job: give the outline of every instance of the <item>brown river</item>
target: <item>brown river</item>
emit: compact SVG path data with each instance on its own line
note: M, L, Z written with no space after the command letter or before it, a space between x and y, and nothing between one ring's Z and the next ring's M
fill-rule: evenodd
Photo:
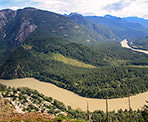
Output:
M20 79L6 80L0 79L0 83L4 84L8 86L15 87L28 87L32 89L35 89L47 96L49 96L62 102L67 106L69 105L73 108L75 109L79 108L85 111L86 111L87 107L87 101L89 106L90 111L98 110L102 110L105 111L106 109L105 104L106 106L105 99L98 99L88 98L82 97L72 92L58 87L50 83L42 82L33 78L23 78L25 79ZM128 98L119 98L115 99L109 99L108 101L109 107L109 111L115 110L116 111L122 108L124 111L124 109L128 109ZM148 92L144 92L146 93L141 93L137 95L133 96L130 97L131 101L131 106L133 110L137 110L138 108L140 109L146 102L144 101L148 100Z

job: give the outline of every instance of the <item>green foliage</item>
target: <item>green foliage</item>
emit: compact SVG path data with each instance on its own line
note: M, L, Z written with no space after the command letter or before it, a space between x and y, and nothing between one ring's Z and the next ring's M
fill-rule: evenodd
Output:
M123 97L127 96L127 89L129 89L130 93L134 94L146 91L148 88L148 84L146 79L148 78L148 67L138 67L130 66L138 63L141 65L140 61L146 64L148 56L146 55L131 51L127 49L124 49L116 45L112 44L108 48L107 44L105 48L96 49L96 52L89 48L80 44L69 41L59 37L49 36L43 33L39 34L34 33L23 43L31 47L31 50L25 49L24 46L19 47L10 57L2 67L1 70L1 78L34 77L42 81L52 83L58 86L72 91L82 96L88 97L99 98L105 98L105 87L108 82L108 94L109 98ZM78 67L66 64L53 58L53 53L59 53L66 57L70 58L89 64L95 65L97 68L88 68Z
M83 111L79 109L73 110L75 109L68 109L68 115L66 115L70 118L76 119L74 118L86 120L87 116L86 112Z
M148 50L148 36L144 38L142 36L142 39L135 40L133 41L134 40L130 41L133 43L129 43L131 47L132 45L132 47L137 49Z
M91 119L95 122L101 122L105 121L105 117L106 117L104 112L102 111L94 111L92 114Z
M120 110L116 112L114 111L112 111L108 113L109 117L108 120L112 122L126 122L130 121L129 118L129 111L120 109ZM106 120L106 113L102 112L104 111L97 110L93 112L90 112L91 121L96 122L105 122ZM68 109L68 115L66 115L70 118L77 119L88 120L86 119L87 117L87 113L83 111L80 112L80 110L74 110L70 109L69 111ZM141 113L141 111L137 110L139 111L132 111L131 109L131 121L134 122L143 122L143 121L145 122L143 117ZM146 118L145 120L147 121Z
M1 42L0 51L0 64L1 66L12 52L15 49L23 43L27 36L31 34L29 30L30 25L35 25L37 26L36 31L38 31L46 33L49 35L53 35L58 36L72 40L76 42L80 42L87 43L86 39L87 40L91 40L92 44L93 43L97 40L98 41L102 40L107 40L111 38L112 34L108 33L108 29L104 29L103 27L94 26L95 29L91 29L84 26L79 25L73 21L68 17L58 14L51 12L36 9L28 8L24 8L26 9L21 9L17 10L17 14L16 15L15 11L8 10L4 10L4 15L5 19L2 18L4 17L0 17L0 22L2 23L1 27L0 36L0 44ZM20 30L22 30L23 29L24 31L24 36L22 33L20 36ZM91 28L93 28L93 25L88 22L88 24L92 26ZM24 30L23 25L25 25L25 26ZM19 40L21 38L24 40Z
M62 115L58 115L55 119L59 122L60 121L62 121L69 118L65 117L67 116Z
M13 119L12 122L20 122L22 120L18 119Z
M43 96L43 99L49 102L52 102L53 99L51 97Z
M29 37L28 38L25 43L28 45L32 46L32 50L36 51L41 53L41 52L45 54L52 53L59 53L63 55L64 56L76 59L85 63L96 65L106 65L107 63L106 61L102 60L102 58L99 54L95 52L91 49L87 47L82 45L82 44L71 42L70 41L56 36L48 35L45 33L40 32L36 32Z
M61 102L55 99L54 100L53 105L54 105L58 108L63 111L66 111L66 106Z
M146 105L145 105L141 113L141 114L143 118L143 122L147 122L148 120L148 106ZM148 104L148 101L146 101L147 102Z
M97 68L95 66L81 62L71 58L68 58L62 55L57 53L58 54L53 54L53 58L56 60L64 63L67 64L79 67L90 68Z

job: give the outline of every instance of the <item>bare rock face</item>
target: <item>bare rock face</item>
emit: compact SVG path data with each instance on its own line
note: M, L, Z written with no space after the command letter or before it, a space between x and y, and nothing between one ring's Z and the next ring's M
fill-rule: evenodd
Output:
M21 44L31 32L33 32L37 27L37 25L31 23L31 19L29 18L26 19L25 17L20 18L19 22L20 20L21 22L17 24L20 24L19 27L19 29L15 28L15 27L14 25L14 30L16 29L18 31L15 31L17 32L13 31L9 34L7 34L7 26L9 23L9 27L15 23L13 23L14 21L12 20L17 20L18 16L20 16L17 11L12 11L14 10L6 9L8 10L4 10L0 11L0 39L4 39L7 35L9 35L14 32L15 33L13 36L13 43L17 45ZM31 8L29 8L25 10L29 11L35 11L35 9Z
M20 26L19 30L15 39L17 42L17 44L21 44L26 38L29 34L33 32L37 27L37 25L33 24L31 24L29 20L24 19L21 25Z
M0 28L1 28L7 24L5 23L8 23L7 17L10 13L11 15L13 11L9 10L5 11L0 11ZM15 17L14 14L13 17Z
M6 31L4 27L9 23L9 20L13 20L11 19L15 18L16 14L16 11L14 11L7 9L9 10L6 10L0 11L0 36L1 38L5 38L6 36Z

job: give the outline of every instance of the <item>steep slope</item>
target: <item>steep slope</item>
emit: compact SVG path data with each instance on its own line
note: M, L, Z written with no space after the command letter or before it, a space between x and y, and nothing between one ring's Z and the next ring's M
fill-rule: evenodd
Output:
M68 40L62 38L44 34L45 33L40 33L33 32L35 33L31 34L23 44L23 45L17 48L12 54L7 61L6 61L1 69L1 77L6 78L23 77L25 77L25 72L30 70L37 71L41 71L45 68L46 69L48 64L51 63L50 65L56 65L56 63L60 65L62 63L58 62L57 63L58 59L53 58L54 55L52 54L58 53L69 58L72 58L78 61L83 62L87 64L91 64L95 66L104 65L108 64L107 63L106 61L102 60L102 57L95 52L93 51L89 48L80 44L72 42ZM17 74L20 73L22 74Z
M35 30L52 34L66 38L70 39L74 41L82 42L90 39L91 41L98 38L97 42L98 41L102 39L108 39L112 38L113 35L112 32L107 29L89 22L83 17L84 21L89 25L87 26L83 24L82 25L84 26L78 26L81 25L78 21L73 21L72 22L71 17L73 20L74 16L68 17L66 17L62 15L46 11L40 10L33 8L26 8L24 9L20 9L16 11L11 11L16 15L13 15L14 19L10 19L12 20L7 24L6 31L7 32L5 36L7 36L5 38L11 40L14 45L18 45L22 43L29 34ZM6 12L8 15L9 13L5 10L4 10L0 12L2 13L3 11ZM81 22L81 18L77 18L80 20ZM4 17L7 19L7 16Z
M110 29L99 25L92 22L88 20L83 16L79 14L75 13L72 13L67 16L70 18L80 26L85 27L89 33L89 31L95 32L94 33L94 35L91 35L94 37L95 41L103 41L101 42L106 41L114 41L120 39L116 37Z
M16 13L14 11L7 9L8 10L4 10L0 11L0 65L6 60L7 56L8 55L12 52L9 51L11 50L10 41L8 41L5 39L7 35L7 28L9 23L11 23L11 22L15 17Z
M113 33L117 36L122 39L126 38L131 39L135 39L140 38L144 36L147 36L148 32L148 29L140 24L138 23L129 22L121 18L120 18L113 16L107 15L103 17L95 16L88 16L86 17L88 20L98 24L102 26L104 26L112 30Z
M30 18L26 18L19 14L22 14L18 11L7 10L3 10L1 11L0 12L0 24L1 22L0 29L1 29L0 34L0 44L1 42L0 51L0 64L2 64L7 58L16 47L20 45L29 34L34 31L37 27L35 24L31 23L31 22Z
M75 22L70 18L62 15L47 11L45 11L33 8L23 8L25 9L20 9L16 11L8 10L4 10L0 11L0 44L1 42L0 51L0 64L2 64L16 47L21 45L26 38L33 32L35 31L40 32L38 33L43 32L51 35L58 36L69 39L76 42L84 43L93 43L97 41L99 41L112 40L113 36L113 34L109 31L108 30L94 24L91 24L87 22L89 25L89 27L85 27L85 25L81 26L83 25L78 24Z

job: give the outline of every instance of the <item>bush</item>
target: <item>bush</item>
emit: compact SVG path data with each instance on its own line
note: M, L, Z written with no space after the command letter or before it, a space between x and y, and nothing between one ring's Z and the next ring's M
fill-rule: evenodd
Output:
M7 87L7 86L0 83L0 91L5 91Z
M61 102L57 100L54 100L53 106L54 105L58 108L63 111L66 111L66 109L65 105Z

